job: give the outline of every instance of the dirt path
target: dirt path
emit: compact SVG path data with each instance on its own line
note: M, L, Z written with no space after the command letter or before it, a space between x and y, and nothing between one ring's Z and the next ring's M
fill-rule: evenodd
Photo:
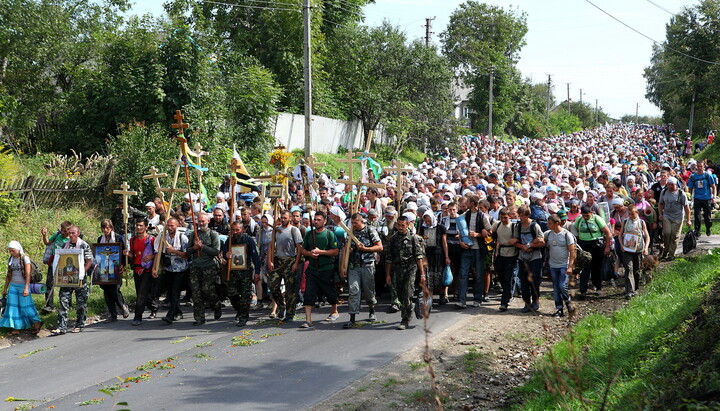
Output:
M492 302L475 309L476 313L452 327L432 336L430 342L430 352L438 386L444 396L443 405L445 409L484 410L505 408L511 400L512 390L530 378L530 366L537 357L543 355L549 347L563 337L579 319L591 313L610 314L625 304L622 287L605 287L599 296L591 296L585 301L576 301L577 312L574 317L553 318L548 315L555 311L549 281L545 281L541 293L540 314L523 314L518 311L522 306L521 300L516 297L507 313L499 313L499 294L491 294ZM423 361L424 347L416 347L313 407L314 410L374 410L397 409L434 410L429 374Z

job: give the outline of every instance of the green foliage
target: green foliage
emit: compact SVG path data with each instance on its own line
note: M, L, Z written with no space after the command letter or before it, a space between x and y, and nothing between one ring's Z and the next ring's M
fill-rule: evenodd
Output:
M111 140L109 147L110 152L116 161L112 185L117 186L125 180L132 190L138 191L138 195L130 197L129 201L136 207L140 207L155 197L155 189L153 180L142 178L148 171L151 166L155 166L160 173L166 173L170 176L174 175L175 166L170 163L178 158L179 148L177 141L169 137L169 130L159 125L147 126L143 124L127 124L119 135ZM184 186L184 180L179 180L183 182L179 186Z
M716 268L720 260L719 255L708 255L690 260L678 259L675 264L660 271L642 295L633 299L627 307L617 312L610 318L599 315L590 315L581 320L567 339L553 347L552 352L538 364L539 373L526 385L518 389L525 401L515 408L524 410L549 409L579 409L604 402L606 409L679 409L686 401L699 403L716 397L720 387L720 379L717 374L718 356L710 353L716 351L718 327L716 313L710 328L698 329L696 335L686 339L686 321L692 313L698 310L705 294L720 280L720 273ZM697 368L700 364L708 373L699 373ZM681 375L686 379L678 384L677 375ZM683 366L689 360L693 365Z
M697 5L684 7L680 12L672 17L666 27L666 38L662 45L653 45L653 54L650 64L645 70L644 76L647 81L647 98L662 109L664 122L673 122L679 130L687 128L691 105L695 101L694 130L717 129L720 124L720 102L716 99L720 89L717 79L720 74L720 66L706 63L707 61L716 62L720 60L720 38L717 27L720 14L720 0L702 0ZM673 50L681 50L685 55L680 54ZM689 58L689 55L705 61Z
M361 120L366 137L382 123L388 133L396 138L395 154L399 154L408 143L414 142L416 147L438 149L452 134L453 120L451 116L453 105L451 91L452 73L445 59L438 55L434 48L428 48L418 41L408 45L405 33L387 23L377 27L351 26L339 28L328 43L328 48L334 57L327 65L335 92L348 116Z
M6 224L14 217L19 213L21 202L11 195L9 194L0 194L0 225Z
M562 133L570 133L582 130L582 124L579 118L573 114L569 114L566 110L558 109L558 110L551 112L549 117L550 129L550 133L554 135Z
M463 82L473 89L470 96L470 104L476 113L474 117L475 123L487 130L489 101L489 83L491 70L494 74L493 83L493 134L500 134L519 110L518 105L522 91L522 78L515 66L521 49L525 44L524 37L527 31L526 15L514 9L506 10L502 8L469 0L452 13L447 30L441 34L444 54Z
M629 114L621 116L620 120L624 123L632 123L643 124L658 125L662 125L663 121L661 117L653 116L640 116L636 117L635 115Z

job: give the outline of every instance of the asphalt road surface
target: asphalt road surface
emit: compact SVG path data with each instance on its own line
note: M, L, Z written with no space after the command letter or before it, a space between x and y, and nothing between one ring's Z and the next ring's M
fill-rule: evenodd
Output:
M423 341L422 321L413 320L410 330L396 331L401 315L377 312L379 322L347 330L341 328L348 318L346 307L341 307L341 318L335 322L321 321L328 315L329 307L314 310L315 329L299 330L300 320L286 326L267 320L267 311L253 312L248 326L239 329L233 320L234 310L225 307L223 318L200 327L193 327L189 307L184 307L186 318L167 327L159 319L145 320L140 327L131 327L129 319L110 324L89 325L82 333L38 339L0 350L0 401L10 396L29 400L41 410L53 405L56 410L76 408L81 402L104 398L102 405L93 405L86 409L109 409L118 402L127 402L127 408L134 410L203 410L207 409L292 410L308 408ZM431 314L430 327L437 333L478 310L471 308L456 311L451 304ZM175 357L170 363L176 368L157 368L148 370L149 378L139 379L146 371L136 369L149 361L163 361L159 367L167 367L167 357ZM262 342L249 346L232 346L233 337L241 337ZM106 385L125 389L112 396L98 391ZM0 402L0 409L11 409L25 402ZM364 306L358 320L368 318ZM388 306L380 305L380 311Z

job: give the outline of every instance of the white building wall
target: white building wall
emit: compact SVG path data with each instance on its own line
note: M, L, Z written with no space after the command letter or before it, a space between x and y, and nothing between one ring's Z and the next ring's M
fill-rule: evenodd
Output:
M360 148L364 146L363 128L360 120L350 121L332 119L319 116L313 116L311 144L311 152L320 153L337 153L338 147L353 148ZM286 146L289 151L295 149L304 149L305 119L303 115L279 113L277 119L274 133L275 141Z

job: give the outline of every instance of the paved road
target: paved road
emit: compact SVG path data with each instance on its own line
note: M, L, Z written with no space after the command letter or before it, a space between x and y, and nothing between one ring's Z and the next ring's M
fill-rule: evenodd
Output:
M239 329L231 320L234 315L228 307L220 321L210 321L202 328L193 327L189 318L164 327L159 320L146 320L141 327L131 327L129 321L88 326L83 333L39 339L0 350L0 396L39 400L35 404L43 410L53 404L57 410L74 408L82 401L104 397L106 402L97 409L109 409L114 402L127 401L131 410L199 410L208 409L291 410L308 408L421 342L424 337L420 321L411 329L402 332L394 329L400 319L398 314L378 313L378 320L387 322L348 330L342 329L347 313L334 323L323 322L329 308L322 309L317 313L315 329L303 330L296 328L300 323L279 326L275 323L256 325L253 319L247 328ZM174 369L150 370L151 379L131 384L128 388L112 397L97 391L104 385L115 385L119 379L143 374L135 368L149 361L163 360L168 357L176 357ZM434 312L430 321L432 329L439 332L478 309L456 311L449 305L443 312ZM253 339L266 341L252 346L231 347L232 337L244 335L242 330L251 330ZM2 402L0 409L12 409L20 403ZM18 358L24 354L42 350L24 358ZM195 347L207 342L213 345Z

